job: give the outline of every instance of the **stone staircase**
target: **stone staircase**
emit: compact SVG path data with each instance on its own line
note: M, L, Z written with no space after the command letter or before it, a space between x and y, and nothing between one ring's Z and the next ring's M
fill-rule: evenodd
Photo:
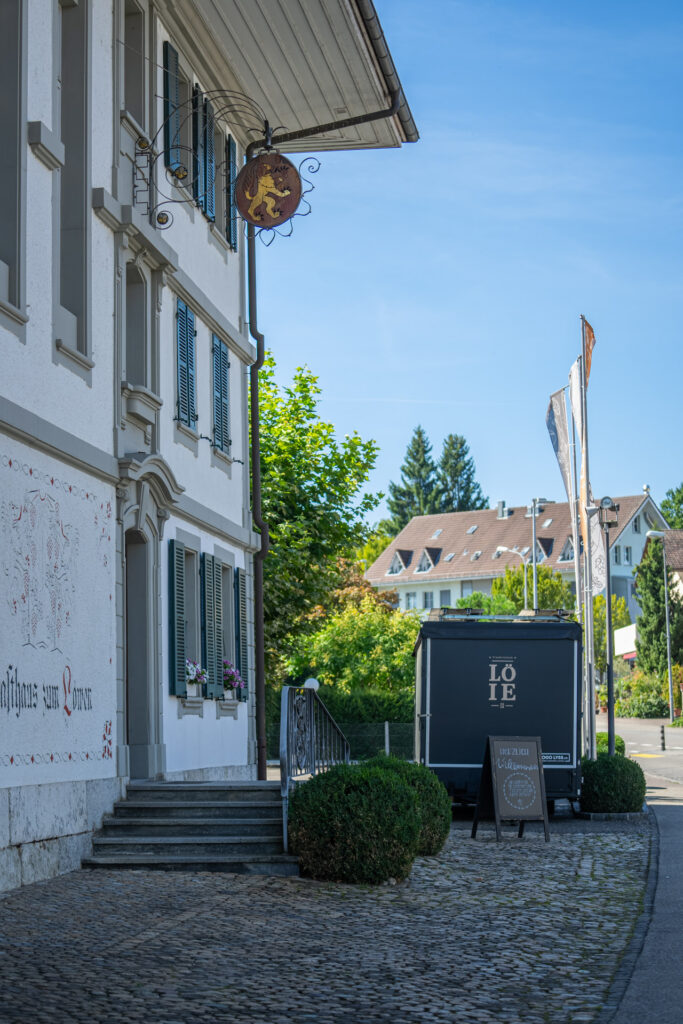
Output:
M112 814L104 817L101 830L93 835L93 855L82 862L85 868L111 868L230 872L274 875L299 875L297 858L283 854L282 831L282 806L279 782L245 782L181 783L145 781L129 783L125 799L116 803Z

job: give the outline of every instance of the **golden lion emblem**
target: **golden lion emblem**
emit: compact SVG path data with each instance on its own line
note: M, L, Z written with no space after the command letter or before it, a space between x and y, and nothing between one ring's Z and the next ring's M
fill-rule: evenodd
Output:
M256 211L261 205L265 205L268 216L272 219L276 219L281 216L281 211L276 209L275 202L277 198L284 198L292 193L290 189L280 190L275 186L274 178L270 172L272 169L270 165L264 163L263 168L266 173L259 176L255 193L245 192L246 197L250 202L247 215L255 220L263 220L262 216L257 215Z

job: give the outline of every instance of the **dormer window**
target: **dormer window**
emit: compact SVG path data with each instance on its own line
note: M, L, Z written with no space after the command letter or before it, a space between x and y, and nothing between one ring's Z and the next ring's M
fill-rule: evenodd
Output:
M561 562L569 562L574 561L574 546L572 538L570 537L566 540L558 561Z
M415 570L416 573L422 573L427 572L433 568L433 565L426 551L424 551L421 556L417 566Z
M403 571L405 567L397 551L394 555L389 568L387 571L387 575L398 575Z
M546 552L544 548L541 543L537 539L536 548L536 559L537 563L543 562L546 557Z

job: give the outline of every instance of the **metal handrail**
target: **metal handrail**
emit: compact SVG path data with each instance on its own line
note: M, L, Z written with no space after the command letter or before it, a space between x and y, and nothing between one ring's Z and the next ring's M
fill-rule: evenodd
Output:
M298 779L315 775L337 763L350 763L350 744L314 689L306 687L284 686L281 695L280 754L281 789L283 812L283 842L285 854L288 849L288 803L292 784Z

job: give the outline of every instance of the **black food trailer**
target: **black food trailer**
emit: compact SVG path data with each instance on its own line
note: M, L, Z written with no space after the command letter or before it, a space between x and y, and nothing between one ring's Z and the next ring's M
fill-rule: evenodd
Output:
M540 736L547 800L578 797L580 782L580 751L582 676L582 634L580 625L557 614L483 619L473 615L443 610L434 612L422 623L416 646L416 700L415 759L431 768L446 786L455 801L470 802L476 800L487 736Z

